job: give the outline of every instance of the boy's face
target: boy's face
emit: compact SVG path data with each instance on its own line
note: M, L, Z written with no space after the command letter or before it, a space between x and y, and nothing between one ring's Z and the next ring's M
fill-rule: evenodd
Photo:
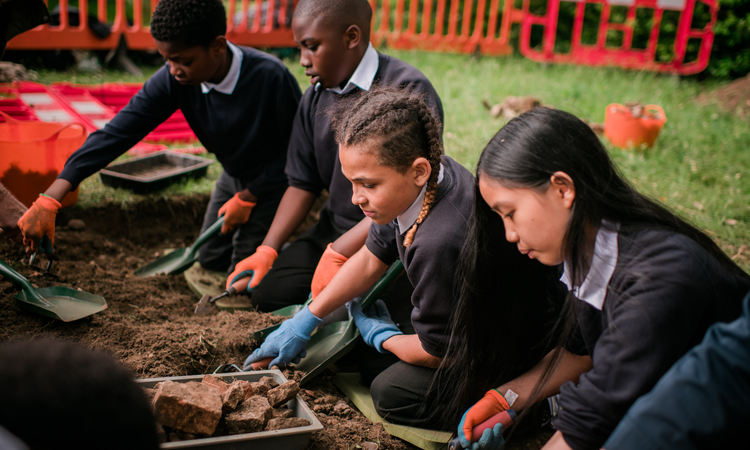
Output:
M170 42L155 40L157 50L169 63L170 73L178 82L184 85L194 86L213 79L222 66L227 51L226 40L223 36L218 38L206 47L202 45L188 46L178 42Z
M348 80L356 69L361 59L361 53L356 51L361 42L361 34L358 27L353 25L342 34L335 31L332 27L321 24L322 21L312 17L295 17L292 22L292 28L295 40L301 50L300 64L305 68L305 75L309 76L313 85L319 82L324 89L332 88L340 85Z

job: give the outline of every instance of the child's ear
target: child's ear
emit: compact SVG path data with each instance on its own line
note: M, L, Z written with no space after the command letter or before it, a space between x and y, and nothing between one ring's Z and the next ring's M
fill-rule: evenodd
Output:
M575 186L571 177L567 174L561 171L556 171L550 178L550 186L554 191L554 196L563 202L564 206L568 208L572 207L573 202L575 198Z
M429 179L432 171L431 165L427 159L423 157L418 157L420 158L415 159L411 166L415 184L419 186L424 186Z
M210 43L209 47L214 54L218 54L223 51L227 50L227 40L225 36L218 36Z
M353 49L357 48L360 44L362 40L362 34L361 30L358 25L352 25L347 28L344 36L347 49Z

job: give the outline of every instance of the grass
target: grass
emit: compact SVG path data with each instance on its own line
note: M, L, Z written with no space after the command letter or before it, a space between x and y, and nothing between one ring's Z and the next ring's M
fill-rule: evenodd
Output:
M662 105L669 119L653 149L628 151L615 148L605 142L612 157L626 176L642 192L661 201L709 233L746 269L750 269L750 258L744 254L750 243L750 156L745 148L750 139L750 127L746 119L721 111L714 105L699 105L692 100L700 93L719 87L717 82L700 83L672 76L643 72L571 66L545 66L517 57L496 58L446 54L385 50L390 54L406 61L423 71L433 83L442 100L445 112L445 152L472 170L484 145L505 122L487 113L481 101L500 103L505 96L534 95L547 105L568 111L593 122L603 122L607 104L637 101ZM120 202L125 205L143 198L126 192L103 187L95 176L83 183L80 205L84 207L106 201ZM40 72L41 82L66 80L81 83L112 81L143 81L157 68L145 68L146 76L137 79L114 71L91 76L68 72L62 73ZM220 172L220 166L214 163L206 179L173 187L150 197L163 197L181 193L207 193ZM305 90L309 84L296 60L288 60L284 61Z

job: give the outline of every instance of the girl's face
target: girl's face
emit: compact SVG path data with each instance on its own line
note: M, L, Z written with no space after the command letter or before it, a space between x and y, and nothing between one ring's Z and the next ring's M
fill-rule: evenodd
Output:
M543 192L528 188L508 188L487 176L480 176L479 183L480 193L489 206L503 218L507 241L517 244L520 252L546 265L556 265L563 262L562 246L568 223L575 194L573 182L568 175L562 172L557 172L551 177L549 187Z
M360 207L365 215L381 226L393 221L415 201L422 189L429 179L431 172L431 168L426 158L417 158L405 172L401 173L393 168L380 165L374 154L366 144L355 146L340 146L339 155L343 173L352 183L353 192L352 203Z

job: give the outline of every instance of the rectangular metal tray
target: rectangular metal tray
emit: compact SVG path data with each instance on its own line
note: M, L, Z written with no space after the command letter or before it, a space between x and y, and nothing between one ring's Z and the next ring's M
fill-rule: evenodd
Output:
M301 398L299 395L286 405L294 411L294 416L306 419L310 422L309 426L288 429L197 439L165 443L161 444L160 448L165 449L237 450L277 450L282 449L286 450L305 449L313 433L322 430L323 426L314 414ZM263 376L272 376L277 383L282 384L287 381L280 370L262 370L250 372L217 374L214 375L230 383L235 380L245 380L251 382L259 381ZM135 382L146 388L152 388L159 382L168 380L176 382L202 381L203 375L186 376L140 379Z
M206 158L164 150L144 156L113 164L100 171L101 181L107 186L115 188L124 188L140 194L144 194L157 191L189 178L196 179L206 175L208 166L215 161Z

